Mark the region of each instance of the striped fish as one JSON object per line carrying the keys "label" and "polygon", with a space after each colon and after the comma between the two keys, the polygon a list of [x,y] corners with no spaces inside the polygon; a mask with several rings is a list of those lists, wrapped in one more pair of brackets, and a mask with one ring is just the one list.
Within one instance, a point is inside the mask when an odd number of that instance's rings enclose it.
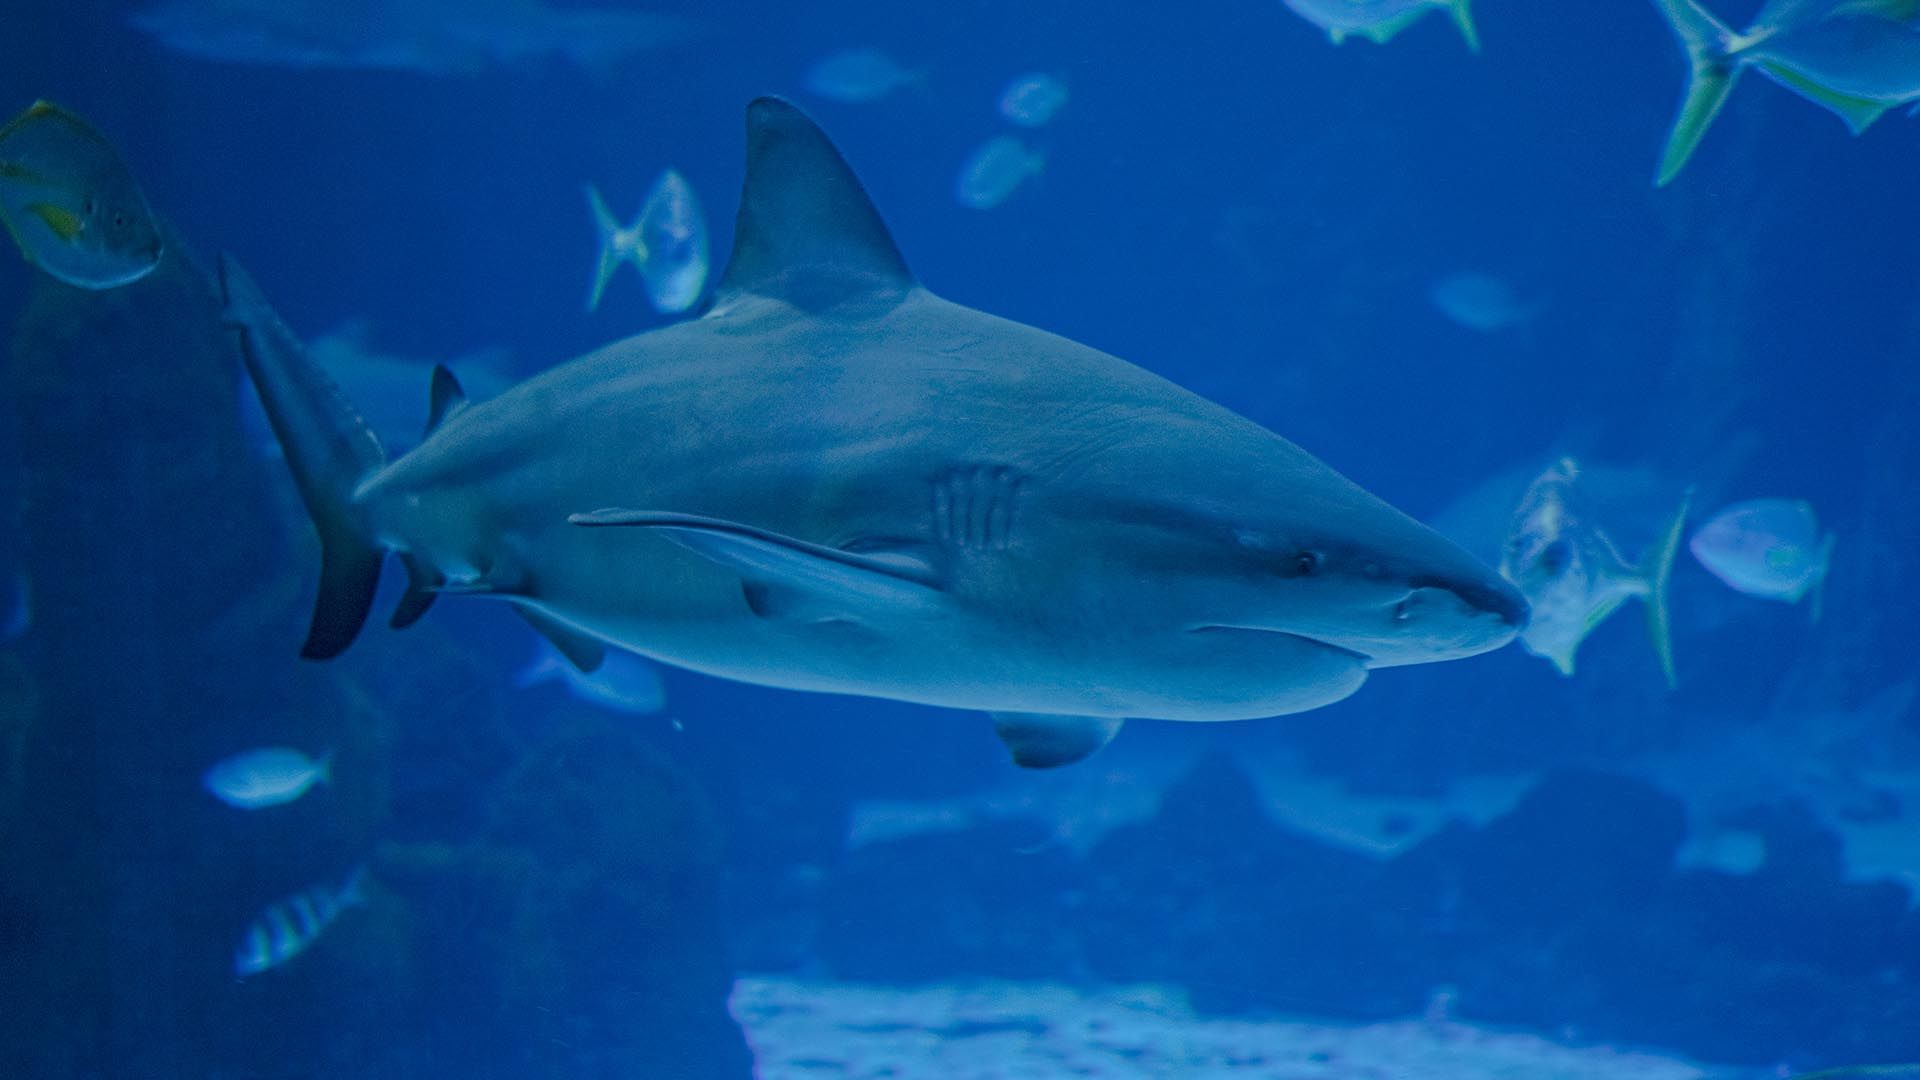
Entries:
{"label": "striped fish", "polygon": [[235,952],[234,971],[237,978],[245,978],[284,964],[306,950],[347,908],[365,903],[364,886],[367,868],[363,865],[354,869],[338,887],[324,884],[316,885],[268,905],[249,924]]}

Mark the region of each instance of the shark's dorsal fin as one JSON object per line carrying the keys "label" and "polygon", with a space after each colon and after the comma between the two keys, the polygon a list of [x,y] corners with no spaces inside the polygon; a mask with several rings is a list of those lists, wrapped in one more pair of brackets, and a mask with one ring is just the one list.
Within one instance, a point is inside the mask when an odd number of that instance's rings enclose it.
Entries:
{"label": "shark's dorsal fin", "polygon": [[430,391],[430,412],[424,433],[430,435],[449,418],[469,405],[464,391],[453,372],[443,364],[436,364],[431,376]]}
{"label": "shark's dorsal fin", "polygon": [[730,261],[715,293],[714,311],[722,311],[745,296],[756,295],[781,300],[809,311],[821,311],[851,301],[871,298],[894,303],[916,284],[885,225],[852,171],[821,129],[794,105],[776,97],[761,97],[748,105],[746,174]]}

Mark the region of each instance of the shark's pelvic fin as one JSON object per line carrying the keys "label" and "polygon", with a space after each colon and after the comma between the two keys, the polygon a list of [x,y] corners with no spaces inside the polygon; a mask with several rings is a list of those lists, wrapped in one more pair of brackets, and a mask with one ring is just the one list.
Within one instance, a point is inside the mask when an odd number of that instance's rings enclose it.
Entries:
{"label": "shark's pelvic fin", "polygon": [[452,371],[443,364],[436,364],[431,377],[430,388],[430,408],[425,433],[430,435],[451,417],[464,410],[469,404],[463,389]]}
{"label": "shark's pelvic fin", "polygon": [[277,316],[256,284],[231,256],[221,256],[218,279],[225,323],[237,330],[242,358],[322,544],[322,571],[314,613],[302,657],[326,660],[345,650],[365,622],[374,597],[384,550],[373,536],[353,495],[362,480],[386,463],[379,441],[322,368],[312,361],[294,334]]}
{"label": "shark's pelvic fin", "polygon": [[439,594],[440,576],[413,554],[401,554],[400,559],[408,575],[408,587],[389,620],[389,626],[395,630],[408,628],[424,616]]}
{"label": "shark's pelvic fin", "polygon": [[1122,719],[1076,716],[1017,713],[993,713],[997,733],[1008,749],[1015,764],[1025,768],[1039,769],[1059,767],[1082,760],[1103,747],[1113,738],[1123,724]]}
{"label": "shark's pelvic fin", "polygon": [[515,609],[522,618],[577,669],[585,674],[598,669],[605,660],[606,646],[602,642],[523,604],[514,604]]}
{"label": "shark's pelvic fin", "polygon": [[[890,552],[854,552],[816,544],[738,523],[686,514],[612,509],[572,515],[568,521],[581,526],[620,526],[648,528],[739,574],[746,583],[799,592],[814,601],[809,607],[856,617],[867,610],[927,608],[941,602],[944,595],[932,567],[918,557]],[[772,604],[763,590],[755,610],[774,610],[783,605]]]}
{"label": "shark's pelvic fin", "polygon": [[885,225],[857,178],[819,127],[793,104],[773,96],[754,100],[748,107],[746,177],[736,224],[735,241],[725,273],[715,291],[714,312],[721,312],[748,294],[782,300],[808,311],[820,312],[854,300],[898,301],[916,284]]}

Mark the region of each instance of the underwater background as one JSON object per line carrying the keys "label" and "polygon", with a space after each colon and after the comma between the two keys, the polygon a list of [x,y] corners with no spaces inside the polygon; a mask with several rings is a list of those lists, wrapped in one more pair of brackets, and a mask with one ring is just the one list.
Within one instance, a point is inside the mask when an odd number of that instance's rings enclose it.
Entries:
{"label": "underwater background", "polygon": [[[1920,141],[1903,109],[1860,134],[1758,76],[1744,83],[1671,185],[1651,183],[1687,64],[1653,5],[1477,0],[1478,55],[1439,14],[1385,43],[1329,39],[1276,0],[1129,6],[1062,2],[656,4],[677,29],[623,55],[342,67],[296,60],[313,41],[378,40],[384,3],[315,8],[254,57],[196,54],[135,25],[144,5],[22,2],[0,14],[0,112],[50,98],[86,117],[117,146],[173,240],[159,270],[128,288],[87,292],[0,257],[8,335],[0,381],[0,573],[14,582],[0,672],[0,1075],[29,1078],[1766,1075],[1920,1057],[1920,633],[1912,614],[1920,533]],[[1634,610],[1595,627],[1570,677],[1515,645],[1473,660],[1380,672],[1353,698],[1302,715],[1217,725],[1135,722],[1089,761],[1045,774],[1016,770],[983,715],[747,686],[647,664],[615,701],[527,671],[538,642],[503,606],[451,597],[404,635],[376,626],[330,665],[297,659],[319,562],[310,527],[257,415],[204,270],[222,250],[240,255],[296,332],[372,356],[418,359],[415,385],[362,404],[425,421],[431,364],[465,358],[505,384],[666,321],[630,272],[587,312],[597,241],[581,186],[593,182],[623,219],[668,167],[699,193],[718,270],[732,237],[745,103],[785,94],[823,125],[861,178],[919,278],[941,296],[1108,350],[1261,423],[1495,564],[1526,484],[1563,455],[1580,460],[1600,522],[1633,561],[1691,491],[1693,523],[1747,498],[1807,499],[1836,539],[1817,608],[1741,595],[1682,550],[1669,587],[1676,685],[1669,690]],[[234,950],[265,909],[365,867],[361,895],[289,962],[237,979]],[[267,745],[329,755],[330,778],[288,805],[244,811],[211,796],[201,779],[222,758]],[[1016,188],[985,208],[955,196],[969,154],[1012,132],[1036,159]],[[902,65],[901,85],[859,102],[809,86],[816,64],[846,49],[878,49]],[[1043,127],[1020,128],[995,108],[1009,81],[1036,71],[1069,96]],[[265,5],[202,0],[188,12],[215,27]],[[506,39],[537,7],[488,2]]]}

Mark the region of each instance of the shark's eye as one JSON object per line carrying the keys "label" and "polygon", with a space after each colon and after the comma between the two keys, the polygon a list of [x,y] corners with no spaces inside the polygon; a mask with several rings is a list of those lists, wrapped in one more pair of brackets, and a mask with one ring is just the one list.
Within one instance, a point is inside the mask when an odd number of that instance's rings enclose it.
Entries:
{"label": "shark's eye", "polygon": [[1324,558],[1317,552],[1309,550],[1299,551],[1294,557],[1293,562],[1294,575],[1303,577],[1315,575],[1320,569]]}

